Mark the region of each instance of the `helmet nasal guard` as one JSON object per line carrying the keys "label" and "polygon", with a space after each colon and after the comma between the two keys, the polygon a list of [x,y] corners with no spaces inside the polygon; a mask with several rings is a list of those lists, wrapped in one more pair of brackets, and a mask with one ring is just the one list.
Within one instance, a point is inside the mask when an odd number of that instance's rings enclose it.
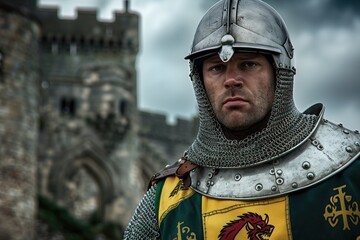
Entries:
{"label": "helmet nasal guard", "polygon": [[280,15],[269,5],[259,0],[224,0],[217,3],[209,9],[200,22],[196,31],[192,45],[191,52],[185,59],[193,60],[204,57],[217,51],[223,62],[229,61],[235,51],[250,51],[254,52],[267,53],[272,55],[277,68],[283,68],[293,70],[293,49],[286,26]]}

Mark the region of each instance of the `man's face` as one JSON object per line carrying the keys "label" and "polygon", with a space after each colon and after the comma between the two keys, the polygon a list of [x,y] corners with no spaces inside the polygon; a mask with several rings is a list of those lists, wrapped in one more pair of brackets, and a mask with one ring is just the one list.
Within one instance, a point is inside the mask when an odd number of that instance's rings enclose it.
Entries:
{"label": "man's face", "polygon": [[246,131],[251,129],[263,121],[265,117],[270,111],[273,103],[275,87],[274,74],[273,69],[270,63],[264,55],[253,53],[235,53],[229,62],[223,63],[218,55],[213,56],[205,59],[202,67],[204,85],[211,104],[217,118],[224,127],[231,131]]}

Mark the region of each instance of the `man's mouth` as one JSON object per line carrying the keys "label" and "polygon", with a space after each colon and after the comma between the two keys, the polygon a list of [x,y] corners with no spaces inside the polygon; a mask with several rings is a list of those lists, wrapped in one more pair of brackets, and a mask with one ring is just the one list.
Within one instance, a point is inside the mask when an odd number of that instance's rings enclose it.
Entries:
{"label": "man's mouth", "polygon": [[244,105],[248,104],[248,101],[246,99],[239,97],[228,97],[230,98],[226,98],[223,102],[223,106],[227,108],[240,107],[244,106]]}

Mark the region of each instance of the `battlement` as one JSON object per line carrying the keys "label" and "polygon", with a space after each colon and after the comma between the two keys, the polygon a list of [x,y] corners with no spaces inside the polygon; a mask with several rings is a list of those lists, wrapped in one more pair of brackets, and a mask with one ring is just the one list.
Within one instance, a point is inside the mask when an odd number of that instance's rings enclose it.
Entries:
{"label": "battlement", "polygon": [[158,113],[150,112],[140,111],[140,117],[141,127],[140,134],[146,137],[151,138],[160,139],[166,142],[176,141],[179,142],[192,142],[197,133],[198,127],[198,118],[190,119],[189,120],[177,118],[175,124],[173,125],[168,124],[166,120],[166,115]]}
{"label": "battlement", "polygon": [[38,17],[41,23],[42,33],[42,42],[43,46],[49,46],[49,50],[54,43],[57,47],[64,48],[64,45],[68,50],[72,45],[76,45],[78,49],[90,48],[93,50],[97,48],[126,49],[134,52],[138,52],[139,44],[139,15],[136,13],[130,12],[126,10],[121,12],[119,11],[114,11],[114,20],[104,21],[106,20],[98,20],[96,9],[88,8],[78,8],[77,11],[76,18],[59,18],[59,7],[51,7],[41,7],[38,11]]}

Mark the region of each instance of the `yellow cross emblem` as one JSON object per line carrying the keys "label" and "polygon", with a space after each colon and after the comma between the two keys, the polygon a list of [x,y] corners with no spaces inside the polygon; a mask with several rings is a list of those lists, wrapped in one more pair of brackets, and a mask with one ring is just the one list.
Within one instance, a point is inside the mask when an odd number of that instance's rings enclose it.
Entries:
{"label": "yellow cross emblem", "polygon": [[360,213],[357,201],[352,201],[352,196],[348,195],[343,191],[346,187],[346,185],[343,185],[332,190],[337,191],[336,195],[330,197],[330,203],[326,205],[324,214],[323,215],[325,219],[333,228],[339,223],[339,219],[342,218],[343,222],[343,230],[350,230],[350,222],[354,224],[354,225],[358,225],[360,218]]}

